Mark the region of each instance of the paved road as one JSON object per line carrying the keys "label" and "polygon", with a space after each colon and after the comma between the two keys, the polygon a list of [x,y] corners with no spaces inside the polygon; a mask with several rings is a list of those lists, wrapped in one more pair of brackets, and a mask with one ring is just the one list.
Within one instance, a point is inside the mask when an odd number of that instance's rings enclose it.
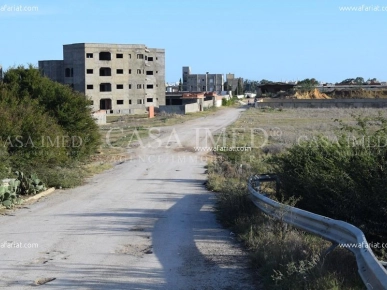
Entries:
{"label": "paved road", "polygon": [[213,211],[214,196],[204,189],[206,157],[201,153],[193,153],[197,132],[203,136],[196,140],[203,141],[204,128],[209,128],[213,131],[218,130],[234,121],[240,113],[239,109],[220,110],[215,116],[195,120],[170,128],[166,127],[151,141],[152,148],[130,148],[133,159],[92,178],[83,186],[70,190],[59,190],[43,200],[13,212],[8,216],[0,216],[0,243],[38,243],[38,249],[0,248],[1,259],[0,288],[13,289],[31,289],[34,281],[47,278],[57,278],[41,287],[47,289],[255,289],[246,264],[246,257],[230,236],[216,221]]}

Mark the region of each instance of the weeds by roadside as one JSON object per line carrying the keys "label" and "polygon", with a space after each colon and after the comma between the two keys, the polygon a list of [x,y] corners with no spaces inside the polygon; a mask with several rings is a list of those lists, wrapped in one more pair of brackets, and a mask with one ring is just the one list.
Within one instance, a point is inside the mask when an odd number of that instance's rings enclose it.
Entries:
{"label": "weeds by roadside", "polygon": [[[256,148],[250,152],[218,152],[217,158],[208,166],[208,189],[215,191],[217,198],[217,203],[216,207],[218,219],[241,239],[251,253],[251,265],[256,270],[257,278],[261,279],[266,289],[364,289],[363,283],[358,273],[356,260],[350,251],[338,248],[325,256],[325,251],[329,248],[330,243],[320,238],[291,227],[280,220],[275,220],[260,212],[250,200],[246,186],[247,179],[251,174],[273,172],[272,164],[267,160],[298,143],[300,136],[304,139],[313,137],[318,134],[330,135],[338,127],[333,119],[339,119],[352,123],[354,112],[374,116],[378,116],[378,110],[367,109],[363,110],[343,109],[290,110],[278,111],[250,109],[243,114],[239,120],[226,130],[227,142],[232,142],[232,137],[238,136],[239,141],[251,138],[249,130],[243,132],[242,128],[260,128],[268,132],[267,143],[260,148]],[[273,187],[262,188],[275,199]],[[234,135],[230,133],[233,129],[237,129],[240,135]]]}
{"label": "weeds by roadside", "polygon": [[237,235],[243,242],[250,252],[251,262],[252,267],[257,270],[257,276],[264,284],[265,288],[271,289],[363,289],[361,280],[358,276],[356,260],[350,252],[340,249],[324,257],[324,251],[330,246],[329,242],[309,234],[300,231],[282,222],[269,217],[259,211],[250,200],[244,179],[234,178],[223,178],[213,172],[214,168],[212,164],[209,168],[209,178],[208,185],[211,190],[216,189],[221,191],[215,193],[217,197],[217,203],[216,208],[219,221]]}

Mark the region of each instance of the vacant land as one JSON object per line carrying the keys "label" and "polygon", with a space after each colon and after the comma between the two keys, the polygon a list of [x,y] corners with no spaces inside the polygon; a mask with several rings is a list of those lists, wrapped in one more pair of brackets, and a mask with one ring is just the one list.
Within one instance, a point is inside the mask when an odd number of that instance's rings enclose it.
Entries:
{"label": "vacant land", "polygon": [[[326,142],[335,142],[343,123],[354,126],[356,116],[366,116],[375,117],[379,115],[386,117],[387,113],[383,110],[373,109],[295,109],[289,110],[267,109],[250,109],[243,113],[238,120],[223,133],[225,140],[227,147],[240,146],[251,147],[251,151],[225,151],[217,152],[217,158],[208,168],[209,175],[208,188],[218,192],[218,217],[226,225],[232,228],[251,250],[253,267],[257,269],[258,276],[263,278],[265,285],[274,289],[363,289],[364,287],[357,273],[356,261],[350,252],[337,249],[326,257],[323,253],[331,244],[319,238],[294,229],[279,221],[275,221],[259,212],[252,204],[248,197],[246,186],[246,180],[250,175],[260,173],[273,172],[273,157],[278,156],[288,148],[306,141],[312,141],[319,136],[323,136]],[[297,206],[297,200],[291,199],[280,201]],[[274,192],[271,184],[265,189],[268,194]],[[224,140],[220,135],[219,142]]]}

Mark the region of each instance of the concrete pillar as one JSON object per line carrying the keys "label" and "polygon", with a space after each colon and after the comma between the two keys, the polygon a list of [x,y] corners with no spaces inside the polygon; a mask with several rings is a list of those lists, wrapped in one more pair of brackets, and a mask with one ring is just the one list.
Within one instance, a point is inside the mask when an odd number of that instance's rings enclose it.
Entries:
{"label": "concrete pillar", "polygon": [[154,118],[154,106],[149,106],[148,109],[148,118]]}

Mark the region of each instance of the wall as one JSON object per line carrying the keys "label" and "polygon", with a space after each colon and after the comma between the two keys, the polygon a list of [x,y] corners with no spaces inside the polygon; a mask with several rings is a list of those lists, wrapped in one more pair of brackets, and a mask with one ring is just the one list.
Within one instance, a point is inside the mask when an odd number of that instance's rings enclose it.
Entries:
{"label": "wall", "polygon": [[[46,60],[44,61],[39,61],[38,64],[39,69],[42,75],[47,77],[54,81],[61,83],[64,83],[64,64],[62,60]],[[0,78],[1,80],[1,75]]]}
{"label": "wall", "polygon": [[182,81],[182,87],[183,85],[182,90],[184,91],[188,91],[188,75],[192,74],[191,73],[191,70],[189,66],[186,66],[182,68],[182,72],[183,76]]}
{"label": "wall", "polygon": [[207,108],[206,109],[214,106],[214,101],[212,100],[207,100],[209,101],[204,101],[203,104],[203,109]]}
{"label": "wall", "polygon": [[[85,65],[85,44],[74,44],[72,45],[63,45],[63,54],[64,70],[69,69],[73,71],[72,76],[68,77],[64,76],[64,83],[68,85],[73,86],[74,90],[78,91],[84,94],[86,93],[85,88],[85,72],[86,74]],[[94,109],[99,110],[99,107]]]}
{"label": "wall", "polygon": [[382,108],[387,107],[387,99],[341,99],[319,100],[311,99],[307,100],[277,99],[261,99],[254,104],[256,108],[262,107],[283,108],[327,108],[331,107],[346,108]]}
{"label": "wall", "polygon": [[96,112],[92,114],[93,118],[98,125],[101,125],[106,124],[106,113],[103,111],[99,111],[101,112]]}
{"label": "wall", "polygon": [[185,111],[186,115],[188,113],[195,113],[200,111],[200,107],[198,103],[194,103],[190,104],[186,104],[185,107]]}
{"label": "wall", "polygon": [[221,107],[222,105],[222,99],[218,99],[216,100],[215,101],[215,106],[217,107]]}
{"label": "wall", "polygon": [[105,114],[110,115],[110,114],[114,115],[131,114],[148,114],[148,111],[144,108],[140,109],[122,109],[104,110],[99,110],[99,112],[105,112]]}
{"label": "wall", "polygon": [[181,105],[169,105],[167,106],[159,106],[159,108],[155,108],[155,111],[159,113],[163,112],[171,114],[185,114],[185,106]]}
{"label": "wall", "polygon": [[[160,106],[158,110],[155,111],[157,112],[175,113],[180,114],[195,113],[200,111],[200,104],[196,102],[194,103],[182,105],[176,105]],[[213,107],[214,101],[212,100],[208,100],[210,101],[203,101],[202,104],[202,111],[206,108]]]}

